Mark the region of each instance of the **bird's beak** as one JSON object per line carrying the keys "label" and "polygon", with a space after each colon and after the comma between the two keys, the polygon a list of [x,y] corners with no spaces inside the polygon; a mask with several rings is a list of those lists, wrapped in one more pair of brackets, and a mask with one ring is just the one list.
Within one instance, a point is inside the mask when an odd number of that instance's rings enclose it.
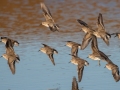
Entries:
{"label": "bird's beak", "polygon": [[68,54],[68,55],[73,56],[72,54]]}
{"label": "bird's beak", "polygon": [[107,55],[108,57],[112,55]]}
{"label": "bird's beak", "polygon": [[118,36],[117,35],[115,36],[114,37],[114,38]]}
{"label": "bird's beak", "polygon": [[72,63],[70,62],[72,61],[68,62],[68,63]]}
{"label": "bird's beak", "polygon": [[40,51],[39,49],[38,52]]}
{"label": "bird's beak", "polygon": [[88,66],[90,65],[86,65],[84,66]]}
{"label": "bird's beak", "polygon": [[107,66],[103,67],[106,68],[106,67]]}
{"label": "bird's beak", "polygon": [[89,58],[88,56],[87,58]]}
{"label": "bird's beak", "polygon": [[41,23],[39,26],[41,26],[43,24]]}
{"label": "bird's beak", "polygon": [[2,57],[4,56],[0,56],[0,58]]}

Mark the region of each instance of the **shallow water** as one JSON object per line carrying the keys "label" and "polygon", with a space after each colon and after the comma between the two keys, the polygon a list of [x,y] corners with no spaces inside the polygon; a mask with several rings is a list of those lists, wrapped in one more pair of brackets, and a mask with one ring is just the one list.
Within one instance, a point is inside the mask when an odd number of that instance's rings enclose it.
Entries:
{"label": "shallow water", "polygon": [[[15,48],[16,53],[19,54],[21,61],[18,63],[16,63],[16,74],[12,75],[7,64],[7,62],[4,58],[0,58],[0,89],[5,90],[51,90],[55,89],[64,90],[71,90],[72,80],[73,76],[77,76],[76,66],[70,63],[68,63],[71,58],[68,54],[70,54],[70,48],[64,46],[66,42],[62,42],[68,40],[75,41],[81,44],[84,33],[79,31],[81,27],[80,26],[76,19],[81,19],[87,23],[92,25],[95,29],[96,27],[97,18],[99,13],[102,13],[103,15],[105,26],[107,31],[111,33],[115,32],[119,32],[120,24],[120,15],[119,8],[120,10],[120,5],[118,0],[114,1],[105,0],[97,1],[91,0],[93,1],[83,0],[44,0],[1,0],[0,7],[0,32],[1,30],[0,36],[6,36],[18,40],[21,46]],[[87,61],[91,64],[89,66],[84,68],[83,76],[82,80],[79,84],[79,88],[83,90],[120,90],[120,82],[115,82],[111,73],[108,69],[104,68],[106,62],[101,61],[101,65],[99,68],[98,63],[99,62],[86,58],[91,52],[90,44],[85,50],[79,50],[79,56]],[[120,42],[117,38],[111,37],[110,44],[109,48],[101,39],[98,39],[99,46],[100,50],[104,52],[105,54],[110,55],[110,59],[116,64],[120,67],[120,61],[119,57],[120,51],[119,44],[120,46]],[[40,8],[40,1],[45,3],[50,9],[53,16],[55,20],[60,26],[60,32],[52,32],[47,28],[43,26],[39,26],[40,23],[45,20],[43,16],[42,12]],[[41,52],[37,51],[42,47],[43,47],[41,43],[44,43],[58,50],[59,54],[54,55],[56,66],[53,66],[51,62],[47,56]],[[1,49],[0,56],[5,52],[5,48],[3,42],[0,45],[0,51]]]}

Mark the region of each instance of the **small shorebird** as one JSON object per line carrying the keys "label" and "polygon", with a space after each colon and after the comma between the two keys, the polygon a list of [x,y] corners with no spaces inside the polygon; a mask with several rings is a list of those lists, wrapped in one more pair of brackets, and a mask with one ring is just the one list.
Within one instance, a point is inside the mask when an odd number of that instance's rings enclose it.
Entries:
{"label": "small shorebird", "polygon": [[91,55],[90,53],[88,57],[93,60],[98,60],[98,61],[100,67],[100,60],[107,61],[105,60],[109,60],[108,56],[103,53],[103,52],[99,50],[97,42],[97,40],[96,36],[93,36],[93,38],[91,44],[92,53]]}
{"label": "small shorebird", "polygon": [[79,19],[77,21],[82,25],[82,29],[80,29],[86,33],[83,39],[81,46],[81,50],[83,50],[87,47],[89,43],[92,39],[94,35],[93,33],[96,31],[92,29],[91,26],[90,26],[83,21]]}
{"label": "small shorebird", "polygon": [[98,29],[94,32],[94,35],[99,38],[102,38],[104,42],[108,45],[109,45],[109,40],[111,37],[111,36],[107,31],[106,33],[105,27],[103,22],[103,18],[101,13],[99,13],[97,25]]}
{"label": "small shorebird", "polygon": [[69,41],[65,41],[67,42],[66,45],[67,46],[71,48],[71,54],[77,56],[78,54],[78,48],[81,49],[81,44],[75,43],[77,42]]}
{"label": "small shorebird", "polygon": [[5,54],[2,55],[2,57],[4,57],[7,61],[8,59],[8,64],[13,75],[14,73],[15,75],[15,62],[18,62],[18,57],[17,59],[16,55],[10,55],[5,53]]}
{"label": "small shorebird", "polygon": [[15,46],[19,46],[19,45],[18,41],[11,39],[7,37],[1,37],[1,42],[5,43],[6,45],[6,43],[9,39],[9,44],[11,44],[12,48],[15,44]]}
{"label": "small shorebird", "polygon": [[[79,82],[81,82],[83,74],[84,66],[88,66],[89,64],[87,61],[76,56],[72,55],[72,59],[69,61],[72,63],[76,65],[77,65],[78,79]],[[71,54],[70,53],[70,55],[71,55]]]}
{"label": "small shorebird", "polygon": [[120,79],[119,71],[119,67],[110,60],[106,60],[107,63],[105,67],[109,70],[113,71],[112,72],[112,76],[113,75],[115,81],[118,82]]}
{"label": "small shorebird", "polygon": [[49,27],[50,30],[54,32],[54,31],[58,31],[59,27],[58,24],[56,24],[50,12],[50,11],[47,6],[43,3],[39,4],[41,5],[41,8],[43,12],[44,18],[45,16],[46,21],[41,23],[41,25],[43,25],[47,27]]}
{"label": "small shorebird", "polygon": [[38,51],[40,51],[48,55],[53,64],[54,65],[55,65],[54,58],[53,59],[53,54],[58,54],[58,51],[45,44],[42,44],[45,46]]}
{"label": "small shorebird", "polygon": [[[98,63],[100,67],[100,65],[101,55],[100,55],[97,45],[93,45],[98,43],[94,41],[98,40],[96,39],[93,39],[91,43],[92,54],[88,54],[90,55],[88,57],[93,60],[98,60]],[[96,36],[94,37],[96,38]],[[94,44],[94,42],[95,42],[95,43]]]}
{"label": "small shorebird", "polygon": [[120,40],[120,33],[114,33],[110,35],[115,35],[116,38],[117,36]]}
{"label": "small shorebird", "polygon": [[73,77],[72,84],[72,90],[79,90],[79,87],[77,82],[76,77]]}
{"label": "small shorebird", "polygon": [[[18,59],[20,61],[19,55],[15,54],[14,49],[10,47],[6,47],[6,53],[1,56],[2,57],[4,57],[8,62],[9,67],[13,75],[14,73],[15,75],[15,62],[18,62]],[[7,40],[7,42],[8,42],[8,41]],[[7,44],[7,43],[6,42],[6,44]]]}

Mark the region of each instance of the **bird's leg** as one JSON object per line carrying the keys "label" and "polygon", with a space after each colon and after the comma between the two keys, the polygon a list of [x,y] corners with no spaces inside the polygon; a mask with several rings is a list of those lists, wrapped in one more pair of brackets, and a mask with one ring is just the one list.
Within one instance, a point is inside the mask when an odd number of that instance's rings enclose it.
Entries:
{"label": "bird's leg", "polygon": [[99,59],[98,63],[100,67],[101,66],[100,61]]}

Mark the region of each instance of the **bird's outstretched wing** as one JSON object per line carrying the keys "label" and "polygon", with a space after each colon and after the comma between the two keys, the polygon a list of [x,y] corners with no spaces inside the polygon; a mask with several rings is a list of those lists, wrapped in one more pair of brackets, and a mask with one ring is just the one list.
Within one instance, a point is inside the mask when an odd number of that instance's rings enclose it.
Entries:
{"label": "bird's outstretched wing", "polygon": [[112,70],[112,74],[116,82],[118,82],[120,79],[119,72],[119,68],[117,67],[113,69]]}
{"label": "bird's outstretched wing", "polygon": [[86,33],[86,34],[83,39],[81,46],[81,50],[83,50],[87,47],[89,43],[92,39],[93,35],[90,33]]}
{"label": "bird's outstretched wing", "polygon": [[79,46],[73,45],[71,50],[71,54],[77,56],[78,54],[78,47]]}
{"label": "bird's outstretched wing", "polygon": [[54,65],[55,65],[54,58],[53,59],[53,54],[48,54],[48,55],[50,59],[53,64]]}
{"label": "bird's outstretched wing", "polygon": [[11,60],[13,59],[11,58],[8,59],[8,64],[10,69],[13,75],[14,73],[15,75],[15,60]]}
{"label": "bird's outstretched wing", "polygon": [[43,14],[46,19],[47,20],[52,19],[53,20],[51,13],[48,7],[43,3],[40,4],[40,5],[43,12]]}
{"label": "bird's outstretched wing", "polygon": [[103,22],[103,18],[101,13],[99,13],[97,25],[98,27],[98,31],[105,31],[104,23]]}
{"label": "bird's outstretched wing", "polygon": [[72,90],[79,90],[78,84],[76,79],[77,78],[73,77],[72,86]]}
{"label": "bird's outstretched wing", "polygon": [[83,74],[84,66],[82,66],[78,64],[78,81],[81,82]]}

